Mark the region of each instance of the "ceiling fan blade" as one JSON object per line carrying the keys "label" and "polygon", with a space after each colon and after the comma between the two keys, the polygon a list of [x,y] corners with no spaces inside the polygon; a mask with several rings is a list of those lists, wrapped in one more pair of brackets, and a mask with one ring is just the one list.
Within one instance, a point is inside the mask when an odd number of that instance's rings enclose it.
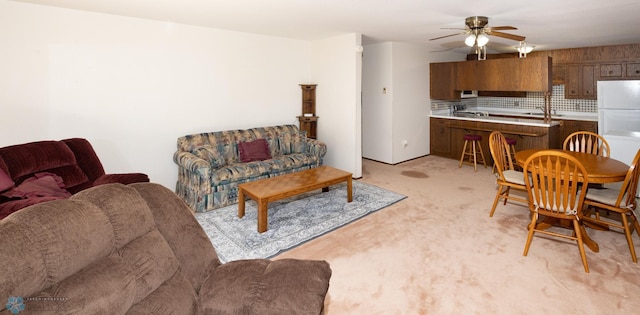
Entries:
{"label": "ceiling fan blade", "polygon": [[447,35],[434,38],[428,40],[431,40],[429,41],[440,39],[449,37],[458,35],[463,34],[467,33],[466,32],[462,32],[460,33],[451,34]]}
{"label": "ceiling fan blade", "polygon": [[486,27],[484,28],[488,31],[497,30],[517,30],[517,28],[512,26],[497,26],[493,27]]}
{"label": "ceiling fan blade", "polygon": [[515,35],[501,32],[497,31],[492,31],[491,33],[487,32],[487,34],[494,36],[500,37],[513,40],[516,41],[525,41],[525,37],[523,36]]}

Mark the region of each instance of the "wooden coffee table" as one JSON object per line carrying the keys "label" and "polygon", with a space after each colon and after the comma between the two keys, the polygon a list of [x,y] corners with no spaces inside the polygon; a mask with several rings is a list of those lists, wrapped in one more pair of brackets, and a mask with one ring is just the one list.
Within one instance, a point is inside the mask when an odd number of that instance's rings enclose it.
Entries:
{"label": "wooden coffee table", "polygon": [[328,166],[320,166],[320,167],[266,179],[259,180],[238,185],[238,217],[242,218],[245,213],[245,195],[257,202],[258,206],[258,224],[257,229],[260,234],[267,231],[268,203],[318,189],[322,189],[324,193],[329,190],[329,186],[342,182],[347,182],[347,201],[352,202],[352,173],[344,171]]}

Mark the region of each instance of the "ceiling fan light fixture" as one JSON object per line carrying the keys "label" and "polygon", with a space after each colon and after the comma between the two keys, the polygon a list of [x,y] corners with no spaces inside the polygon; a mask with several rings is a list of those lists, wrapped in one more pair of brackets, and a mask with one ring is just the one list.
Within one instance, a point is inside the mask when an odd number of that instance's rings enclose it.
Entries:
{"label": "ceiling fan light fixture", "polygon": [[481,47],[486,45],[489,41],[489,37],[483,34],[481,34],[477,36],[477,45]]}
{"label": "ceiling fan light fixture", "polygon": [[520,59],[521,58],[525,58],[527,54],[531,52],[535,46],[528,46],[525,41],[520,41],[518,46],[515,47],[519,54]]}
{"label": "ceiling fan light fixture", "polygon": [[476,36],[474,34],[469,34],[465,40],[465,44],[470,47],[474,46],[476,40]]}
{"label": "ceiling fan light fixture", "polygon": [[530,46],[522,47],[516,46],[516,49],[521,53],[529,53],[533,50],[534,46]]}

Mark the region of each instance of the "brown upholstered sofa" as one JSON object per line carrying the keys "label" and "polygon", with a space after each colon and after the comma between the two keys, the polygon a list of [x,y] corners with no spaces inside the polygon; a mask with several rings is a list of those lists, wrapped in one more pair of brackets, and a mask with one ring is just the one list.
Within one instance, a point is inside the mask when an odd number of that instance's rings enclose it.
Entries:
{"label": "brown upholstered sofa", "polygon": [[[18,210],[33,204],[63,198],[87,188],[106,183],[121,183],[126,184],[138,182],[149,182],[148,175],[140,173],[112,174],[105,174],[103,166],[90,143],[84,138],[71,138],[58,141],[41,141],[15,145],[0,148],[0,219]],[[9,195],[7,191],[29,181],[47,175],[56,176],[57,181],[61,181],[59,187],[47,187],[42,184],[38,185],[31,184],[29,188],[24,188],[28,193]],[[3,176],[10,185],[3,185]]]}
{"label": "brown upholstered sofa", "polygon": [[71,198],[40,203],[13,213],[0,222],[0,300],[0,314],[8,314],[14,309],[25,308],[20,314],[224,314],[322,314],[331,275],[330,265],[326,261],[285,259],[279,260],[262,259],[233,261],[221,265],[207,236],[194,217],[190,209],[175,193],[160,185],[151,183],[138,183],[129,185],[109,184],[90,188],[77,193]]}

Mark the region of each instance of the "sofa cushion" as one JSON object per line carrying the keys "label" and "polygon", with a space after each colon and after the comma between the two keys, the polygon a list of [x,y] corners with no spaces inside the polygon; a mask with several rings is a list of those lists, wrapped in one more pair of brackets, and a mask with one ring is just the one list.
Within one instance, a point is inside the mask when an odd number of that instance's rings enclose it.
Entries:
{"label": "sofa cushion", "polygon": [[195,148],[191,153],[204,160],[208,161],[212,168],[218,168],[226,165],[226,161],[223,155],[215,148],[209,145],[205,145],[200,147]]}
{"label": "sofa cushion", "polygon": [[324,305],[324,298],[327,292],[331,275],[329,264],[324,261],[285,259],[272,261],[262,259],[233,261],[223,264],[214,271],[204,284],[200,292],[200,299],[204,312],[210,314],[319,314],[318,310],[322,310]]}
{"label": "sofa cushion", "polygon": [[128,186],[134,188],[143,197],[151,211],[155,220],[157,228],[162,234],[180,262],[181,272],[197,291],[205,280],[207,276],[220,262],[209,238],[184,202],[174,192],[159,184],[137,183]]}
{"label": "sofa cushion", "polygon": [[14,183],[10,176],[1,168],[0,169],[0,192],[2,192],[9,189],[14,187]]}
{"label": "sofa cushion", "polygon": [[45,197],[36,197],[24,199],[10,199],[7,201],[3,201],[0,205],[0,220],[17,211],[26,207],[40,203],[48,201],[58,200],[63,198],[52,196],[47,196]]}
{"label": "sofa cushion", "polygon": [[305,134],[297,132],[295,133],[282,133],[279,139],[279,144],[281,154],[284,155],[296,153],[301,153],[306,151],[306,145]]}
{"label": "sofa cushion", "polygon": [[303,168],[317,163],[317,157],[310,154],[302,153],[297,153],[278,157],[271,159],[271,168],[272,172],[280,172],[288,170],[293,170]]}
{"label": "sofa cushion", "polygon": [[[197,294],[180,272],[176,272],[171,278],[166,281],[149,295],[131,307],[126,313],[128,315],[168,314],[202,314],[198,301]],[[108,312],[104,314],[116,314],[116,312]]]}
{"label": "sofa cushion", "polygon": [[179,264],[176,258],[160,232],[155,229],[150,232],[130,242],[120,249],[120,254],[123,258],[130,266],[135,277],[136,286],[136,290],[134,298],[134,304],[145,298],[173,276],[178,270]]}
{"label": "sofa cushion", "polygon": [[49,301],[36,299],[27,301],[27,310],[39,309],[46,310],[55,310],[59,313],[74,314],[124,314],[132,306],[136,288],[135,278],[129,265],[124,262],[122,258],[115,254],[99,260],[73,275],[37,294],[37,298],[55,298],[60,300]]}
{"label": "sofa cushion", "polygon": [[73,189],[76,186],[85,185],[90,181],[84,172],[78,165],[74,153],[64,142],[58,141],[41,141],[31,143],[23,144],[0,148],[0,156],[9,170],[16,184],[20,183],[25,179],[36,173],[43,172],[49,172],[57,174],[63,178],[67,189],[73,193],[77,191]]}
{"label": "sofa cushion", "polygon": [[212,171],[211,180],[212,185],[217,185],[232,182],[245,181],[248,179],[252,179],[266,176],[271,173],[272,160],[267,160],[263,161],[257,161],[246,163],[238,163],[231,165],[225,166],[219,169]]}
{"label": "sofa cushion", "polygon": [[248,142],[242,142],[238,143],[238,149],[240,160],[244,163],[255,161],[261,161],[271,159],[269,145],[266,139],[258,139]]}
{"label": "sofa cushion", "polygon": [[143,173],[119,173],[117,174],[106,174],[98,178],[94,181],[93,186],[95,186],[112,183],[119,183],[127,185],[132,183],[149,182],[149,176]]}
{"label": "sofa cushion", "polygon": [[98,208],[87,203],[75,202],[66,199],[38,204],[14,213],[0,222],[0,240],[12,240],[0,242],[0,261],[5,269],[0,269],[0,296],[10,296],[18,293],[24,297],[29,297],[79,272],[96,261],[107,257],[115,251],[113,228],[105,214]]}

